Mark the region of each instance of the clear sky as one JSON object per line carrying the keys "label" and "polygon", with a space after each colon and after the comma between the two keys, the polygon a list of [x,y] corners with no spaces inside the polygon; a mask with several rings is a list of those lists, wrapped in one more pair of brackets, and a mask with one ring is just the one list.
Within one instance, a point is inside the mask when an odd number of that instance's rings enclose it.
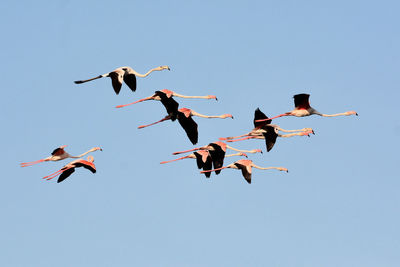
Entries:
{"label": "clear sky", "polygon": [[[398,113],[400,56],[399,1],[1,1],[0,6],[0,68],[2,80],[1,114],[2,166],[0,193],[1,266],[254,266],[309,267],[400,266],[400,211],[399,148],[400,124]],[[251,130],[254,110],[258,107],[270,117],[293,109],[293,94],[309,92],[312,106],[323,114],[356,110],[360,116],[325,118],[315,116],[303,118],[286,117],[275,120],[283,129],[313,127],[316,136],[279,139],[271,152],[249,157],[259,166],[286,166],[290,173],[254,170],[252,185],[246,184],[239,171],[230,169],[208,179],[198,173],[194,159],[162,165],[158,162],[175,158],[171,153],[193,147],[178,123],[167,122],[141,130],[136,127],[165,117],[165,111],[160,102],[151,101],[120,109],[113,107],[145,97],[164,87],[186,95],[217,95],[219,101],[177,99],[181,107],[189,107],[203,114],[233,113],[233,120],[195,118],[199,126],[199,145],[205,145],[224,136],[238,135]],[[42,163],[28,168],[20,168],[18,163],[47,157],[52,150],[63,144],[70,154],[79,154],[95,146],[102,146],[103,152],[94,152],[97,174],[81,168],[61,184],[42,179],[70,161]],[[169,65],[172,71],[155,72],[146,78],[138,78],[138,89],[134,94],[124,85],[119,96],[114,94],[109,77],[77,86],[72,81],[93,77],[127,65],[142,73],[156,66]],[[233,146],[244,149],[265,148],[263,140],[237,142]],[[224,163],[228,164],[239,158],[228,158]]]}

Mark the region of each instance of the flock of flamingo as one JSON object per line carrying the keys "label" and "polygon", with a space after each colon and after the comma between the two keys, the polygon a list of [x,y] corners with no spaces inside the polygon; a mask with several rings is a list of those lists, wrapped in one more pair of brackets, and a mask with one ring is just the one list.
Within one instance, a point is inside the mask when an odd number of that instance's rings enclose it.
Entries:
{"label": "flock of flamingo", "polygon": [[[210,177],[212,172],[219,174],[223,169],[230,168],[241,170],[244,178],[250,185],[253,167],[262,170],[274,169],[288,172],[288,168],[278,167],[261,167],[254,164],[252,160],[246,159],[241,159],[223,167],[225,157],[237,156],[248,157],[246,153],[262,153],[261,149],[245,150],[239,150],[228,145],[227,142],[234,142],[251,139],[264,139],[266,144],[266,150],[269,151],[273,148],[278,137],[309,136],[315,132],[310,128],[306,128],[295,130],[286,130],[281,128],[275,124],[271,124],[273,119],[285,116],[292,116],[301,117],[313,115],[328,117],[358,115],[355,111],[348,111],[343,113],[331,114],[322,114],[310,106],[309,101],[309,94],[298,94],[294,96],[294,104],[295,108],[291,111],[269,118],[258,108],[255,111],[253,123],[254,127],[250,132],[237,136],[231,137],[219,138],[220,140],[203,146],[183,151],[172,153],[175,155],[192,152],[191,154],[171,160],[160,162],[162,164],[189,158],[196,159],[197,166],[206,177]],[[212,115],[204,115],[188,108],[179,108],[179,103],[172,97],[207,99],[217,99],[215,95],[197,96],[186,96],[167,89],[163,89],[150,96],[128,104],[115,106],[121,108],[134,104],[150,100],[161,101],[168,115],[156,122],[138,127],[140,129],[169,120],[173,121],[177,120],[184,130],[187,136],[193,145],[197,144],[198,140],[198,126],[192,117],[196,116],[204,118],[233,118],[232,114]],[[67,178],[79,167],[83,167],[95,174],[96,170],[93,156],[88,156],[86,161],[82,157],[89,153],[102,149],[99,147],[95,147],[77,156],[72,156],[63,149],[67,146],[63,145],[55,149],[50,156],[36,161],[21,163],[21,167],[31,166],[40,162],[53,161],[58,161],[70,158],[75,159],[57,171],[42,178],[48,180],[59,176],[57,182],[59,183]],[[141,74],[129,67],[120,67],[108,73],[100,75],[91,79],[74,81],[77,85],[105,77],[110,77],[114,91],[118,95],[122,87],[123,82],[134,92],[137,86],[136,77],[146,77],[154,71],[170,70],[169,66],[161,66],[149,70],[146,74]],[[227,149],[238,152],[233,154],[226,154]],[[289,134],[282,134],[279,132],[285,132]]]}

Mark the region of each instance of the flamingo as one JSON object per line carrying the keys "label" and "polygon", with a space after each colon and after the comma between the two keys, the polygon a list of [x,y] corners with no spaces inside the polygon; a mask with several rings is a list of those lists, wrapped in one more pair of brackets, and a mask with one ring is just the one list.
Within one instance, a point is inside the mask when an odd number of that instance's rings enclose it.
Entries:
{"label": "flamingo", "polygon": [[[208,145],[184,151],[174,152],[173,155],[195,151],[203,150],[207,150],[210,152],[214,167],[215,168],[219,168],[223,166],[226,150],[226,149],[230,149],[239,152],[246,153],[258,153],[258,152],[262,153],[263,152],[259,149],[247,150],[240,150],[232,147],[223,142],[219,141],[208,144]],[[216,174],[218,174],[221,172],[217,169]]]}
{"label": "flamingo", "polygon": [[97,151],[98,150],[102,151],[103,150],[99,147],[95,147],[77,156],[73,156],[67,153],[64,149],[67,146],[65,145],[64,145],[57,148],[53,151],[49,157],[35,161],[22,163],[20,164],[22,168],[23,167],[31,166],[38,163],[48,161],[59,161],[68,158],[80,158],[91,152]]}
{"label": "flamingo", "polygon": [[124,107],[141,102],[151,100],[155,100],[163,102],[164,99],[167,98],[175,97],[188,98],[207,99],[213,99],[217,100],[216,96],[212,95],[202,96],[188,96],[182,95],[170,90],[166,89],[163,89],[159,91],[156,91],[153,95],[136,101],[128,104],[120,105],[116,106],[116,108],[120,108]]}
{"label": "flamingo", "polygon": [[347,116],[352,115],[356,115],[358,116],[357,112],[353,111],[348,111],[343,113],[331,114],[323,114],[319,112],[310,106],[309,98],[310,94],[298,94],[293,96],[294,99],[295,109],[289,112],[284,113],[268,119],[260,119],[256,121],[259,122],[270,120],[281,117],[286,116],[292,116],[301,117],[313,115],[313,114],[325,117]]}
{"label": "flamingo", "polygon": [[57,181],[58,184],[70,176],[75,170],[75,168],[82,167],[83,167],[89,170],[93,173],[96,173],[96,169],[94,163],[94,159],[92,156],[88,156],[87,160],[82,159],[78,159],[73,161],[69,163],[59,170],[47,176],[43,177],[43,179],[50,180],[54,178],[60,174],[61,173]]}
{"label": "flamingo", "polygon": [[[258,107],[255,111],[253,123],[255,128],[251,131],[245,134],[233,137],[219,138],[221,140],[227,140],[227,142],[233,142],[250,139],[265,139],[266,143],[267,152],[269,152],[273,147],[276,141],[277,137],[307,136],[314,133],[313,129],[309,128],[305,128],[296,130],[286,130],[281,128],[277,125],[271,124],[272,120],[267,117]],[[280,134],[279,131],[286,132],[292,132],[292,134]]]}
{"label": "flamingo", "polygon": [[162,66],[154,68],[150,70],[144,74],[140,74],[130,67],[126,66],[124,67],[120,67],[108,73],[103,74],[96,77],[85,80],[74,81],[75,84],[79,84],[91,81],[97,79],[105,77],[110,77],[112,81],[112,85],[115,92],[118,96],[122,86],[122,82],[124,81],[132,91],[136,91],[136,76],[140,77],[144,77],[148,76],[151,72],[156,71],[161,71],[166,69],[170,70],[169,66]]}
{"label": "flamingo", "polygon": [[[163,164],[172,162],[188,158],[195,158],[196,160],[198,169],[209,170],[213,169],[212,168],[212,158],[209,150],[199,150],[195,152],[186,156],[171,160],[167,161],[163,161],[159,164]],[[226,157],[239,156],[244,156],[247,158],[247,154],[240,152],[232,154],[226,155],[224,156]],[[204,173],[207,178],[209,178],[211,174],[210,172],[206,172],[208,173]]]}
{"label": "flamingo", "polygon": [[212,170],[204,170],[199,173],[203,173],[215,171],[219,171],[226,168],[240,169],[242,172],[242,174],[246,181],[250,184],[251,184],[252,167],[263,170],[276,169],[280,171],[284,171],[288,172],[288,168],[278,167],[261,167],[254,164],[252,160],[244,159],[242,159],[228,165],[224,167],[217,168]]}
{"label": "flamingo", "polygon": [[[182,108],[178,110],[177,114],[177,118],[180,124],[185,131],[192,144],[196,144],[198,141],[198,136],[197,123],[191,117],[196,116],[206,118],[220,118],[224,119],[229,117],[233,119],[233,117],[231,114],[215,115],[209,115],[211,116],[201,114],[191,109],[186,108]],[[139,126],[138,129],[141,129],[149,126],[154,125],[167,120],[173,120],[173,116],[169,115],[167,115],[167,116],[160,120],[156,122],[146,125]]]}

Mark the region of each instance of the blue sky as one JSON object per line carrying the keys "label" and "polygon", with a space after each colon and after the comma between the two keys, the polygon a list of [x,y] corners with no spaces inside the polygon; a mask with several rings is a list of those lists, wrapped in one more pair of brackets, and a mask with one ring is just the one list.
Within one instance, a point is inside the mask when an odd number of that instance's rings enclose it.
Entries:
{"label": "blue sky", "polygon": [[[398,114],[399,84],[399,4],[395,1],[301,1],[117,1],[112,3],[103,1],[2,1],[0,5],[2,96],[2,181],[0,197],[1,219],[0,265],[5,266],[351,266],[400,266],[400,236],[398,155],[400,130]],[[287,129],[312,127],[317,135],[278,140],[272,152],[249,157],[259,166],[287,166],[289,173],[254,170],[252,184],[248,185],[238,171],[228,169],[208,180],[198,173],[194,159],[160,165],[160,161],[173,159],[172,152],[193,147],[178,123],[166,122],[139,131],[137,126],[155,121],[166,115],[160,102],[151,101],[120,109],[113,108],[150,95],[155,91],[165,88],[187,95],[216,94],[219,100],[177,100],[181,107],[189,107],[202,114],[233,114],[234,120],[195,118],[199,126],[199,145],[205,145],[221,137],[241,134],[251,129],[254,110],[258,107],[270,117],[293,109],[293,94],[309,92],[312,106],[324,114],[356,110],[360,116],[325,118],[315,116],[303,118],[279,118],[274,122]],[[59,169],[69,161],[44,163],[21,169],[18,163],[47,157],[52,149],[65,144],[70,154],[79,154],[95,146],[101,146],[104,151],[94,153],[97,174],[79,169],[63,183],[47,182],[40,178]],[[138,89],[134,94],[124,85],[119,95],[114,95],[109,78],[75,86],[74,80],[89,78],[127,65],[142,73],[156,66],[169,65],[172,71],[155,72],[146,78],[138,78]],[[241,149],[266,148],[263,140],[250,140],[231,145]],[[229,157],[227,164],[236,160]]]}

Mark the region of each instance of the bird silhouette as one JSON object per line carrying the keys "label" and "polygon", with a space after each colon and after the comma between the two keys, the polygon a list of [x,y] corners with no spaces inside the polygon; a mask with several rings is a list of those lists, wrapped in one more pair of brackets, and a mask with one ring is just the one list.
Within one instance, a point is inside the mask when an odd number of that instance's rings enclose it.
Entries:
{"label": "bird silhouette", "polygon": [[115,92],[118,95],[121,89],[123,81],[132,91],[136,91],[137,84],[136,80],[136,76],[140,77],[144,77],[148,76],[151,72],[156,71],[161,71],[166,69],[170,70],[169,66],[162,66],[154,68],[150,70],[145,74],[141,74],[136,71],[130,67],[126,66],[125,67],[121,67],[114,70],[108,73],[103,74],[96,77],[85,80],[74,81],[75,84],[80,84],[84,83],[101,78],[106,77],[110,77],[112,81],[112,85]]}

